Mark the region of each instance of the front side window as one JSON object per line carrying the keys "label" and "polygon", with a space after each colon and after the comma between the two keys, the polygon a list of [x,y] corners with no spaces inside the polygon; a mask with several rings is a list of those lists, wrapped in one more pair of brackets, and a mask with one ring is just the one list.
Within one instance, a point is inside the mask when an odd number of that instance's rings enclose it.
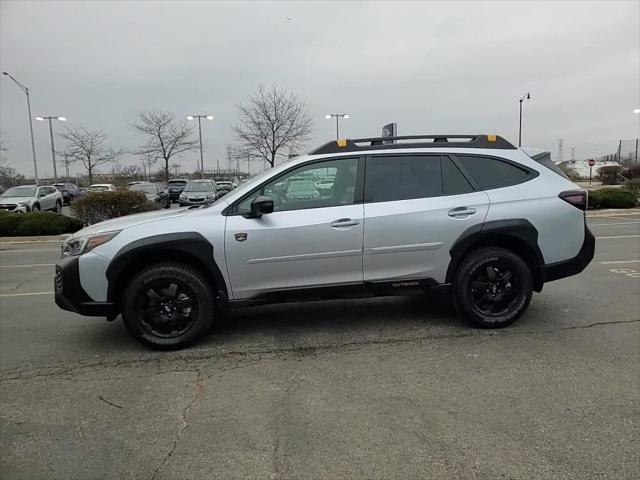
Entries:
{"label": "front side window", "polygon": [[365,202],[382,202],[433,197],[442,195],[442,185],[440,161],[440,156],[417,155],[397,156],[374,156],[367,160],[365,184]]}
{"label": "front side window", "polygon": [[529,172],[512,164],[493,158],[477,156],[460,156],[456,155],[456,159],[462,164],[464,168],[473,178],[482,190],[488,190],[510,186],[522,183],[529,178]]}
{"label": "front side window", "polygon": [[271,197],[274,202],[274,212],[315,208],[322,208],[354,204],[358,158],[349,158],[317,162],[299,167],[267,183],[237,204],[236,211],[242,215],[251,211],[251,203],[258,195],[265,195]]}

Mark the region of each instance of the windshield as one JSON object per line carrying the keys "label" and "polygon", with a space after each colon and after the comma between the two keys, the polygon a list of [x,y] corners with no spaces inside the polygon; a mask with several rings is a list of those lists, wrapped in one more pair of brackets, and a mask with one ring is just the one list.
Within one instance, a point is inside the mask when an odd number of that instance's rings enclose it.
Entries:
{"label": "windshield", "polygon": [[153,194],[157,193],[157,190],[155,186],[151,185],[135,185],[131,187],[131,190],[135,191],[139,191],[144,193]]}
{"label": "windshield", "polygon": [[35,187],[13,187],[8,189],[5,193],[0,196],[4,197],[31,197],[35,196],[36,191]]}
{"label": "windshield", "polygon": [[196,182],[187,184],[186,189],[185,187],[185,192],[202,192],[213,191],[212,187],[210,183],[200,182],[194,183]]}
{"label": "windshield", "polygon": [[186,181],[176,180],[169,180],[168,183],[168,185],[173,186],[182,186],[186,185],[187,182]]}
{"label": "windshield", "polygon": [[105,186],[91,186],[90,185],[89,190],[94,191],[105,191],[109,190],[109,187]]}

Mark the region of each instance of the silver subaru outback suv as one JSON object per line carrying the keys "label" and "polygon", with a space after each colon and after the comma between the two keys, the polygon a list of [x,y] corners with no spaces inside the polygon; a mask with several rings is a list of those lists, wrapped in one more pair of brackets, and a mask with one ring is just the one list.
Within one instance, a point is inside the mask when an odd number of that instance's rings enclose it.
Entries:
{"label": "silver subaru outback suv", "polygon": [[[155,348],[180,348],[205,335],[223,306],[246,306],[269,302],[365,296],[423,294],[437,291],[452,298],[458,311],[476,327],[495,328],[511,324],[526,311],[534,291],[541,292],[544,283],[581,272],[593,258],[595,241],[585,222],[587,195],[561,173],[550,160],[531,156],[497,135],[430,135],[333,141],[262,174],[208,206],[139,214],[102,222],[79,231],[66,241],[55,274],[55,299],[60,308],[91,316],[104,316],[113,321],[120,313],[127,328],[138,341]],[[308,194],[300,195],[300,184]]]}

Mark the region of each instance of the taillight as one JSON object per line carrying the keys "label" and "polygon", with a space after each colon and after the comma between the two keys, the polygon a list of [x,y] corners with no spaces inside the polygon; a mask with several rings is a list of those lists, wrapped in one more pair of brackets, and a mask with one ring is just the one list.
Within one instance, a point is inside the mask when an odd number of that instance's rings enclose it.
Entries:
{"label": "taillight", "polygon": [[573,190],[571,191],[567,191],[561,192],[558,196],[563,200],[577,208],[586,212],[588,204],[588,195],[587,191],[583,190]]}

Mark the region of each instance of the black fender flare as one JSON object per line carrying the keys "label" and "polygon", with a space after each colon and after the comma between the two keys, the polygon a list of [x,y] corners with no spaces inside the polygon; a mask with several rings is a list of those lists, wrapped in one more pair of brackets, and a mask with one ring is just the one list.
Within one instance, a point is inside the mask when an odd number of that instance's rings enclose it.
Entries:
{"label": "black fender flare", "polygon": [[120,281],[129,279],[132,271],[153,263],[164,260],[183,259],[198,267],[206,273],[214,283],[220,297],[225,301],[228,297],[224,278],[214,258],[214,247],[204,236],[197,232],[181,232],[154,235],[136,240],[122,247],[112,259],[106,271],[108,283],[107,300],[118,306],[123,286]]}
{"label": "black fender flare", "polygon": [[531,266],[534,279],[534,287],[537,291],[541,291],[543,282],[542,269],[544,265],[544,260],[538,244],[538,231],[527,219],[506,219],[486,222],[482,224],[475,225],[464,231],[453,244],[450,250],[450,260],[446,275],[445,283],[452,283],[459,264],[466,254],[475,246],[483,246],[492,244],[509,248],[509,244],[517,247],[517,253],[526,256],[525,260]]}

